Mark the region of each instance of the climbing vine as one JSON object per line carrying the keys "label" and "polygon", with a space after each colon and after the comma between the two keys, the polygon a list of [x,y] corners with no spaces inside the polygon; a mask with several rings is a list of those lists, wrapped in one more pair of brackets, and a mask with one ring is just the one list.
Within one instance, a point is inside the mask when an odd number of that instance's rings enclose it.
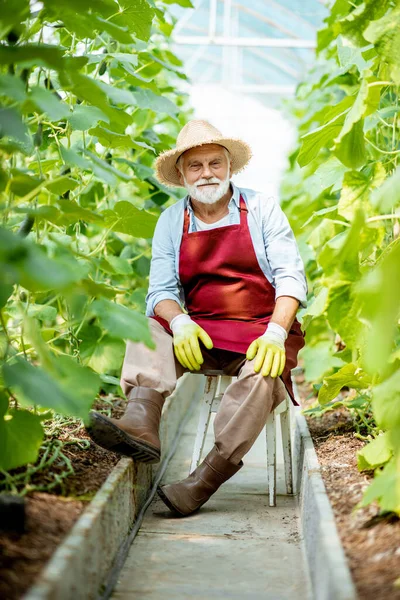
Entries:
{"label": "climbing vine", "polygon": [[[298,146],[289,158],[290,164],[282,186],[283,206],[290,219],[300,244],[308,278],[310,294],[309,305],[302,315],[307,344],[303,352],[306,378],[316,386],[319,404],[310,412],[319,413],[342,404],[357,412],[359,434],[370,442],[358,453],[359,470],[375,470],[375,478],[365,493],[361,505],[377,500],[383,511],[400,512],[400,289],[400,190],[399,89],[400,5],[390,0],[379,1],[372,0],[360,1],[336,0],[318,35],[317,62],[305,82],[300,84],[290,110],[300,132]],[[345,396],[342,388],[351,390]]]}
{"label": "climbing vine", "polygon": [[[150,347],[154,346],[143,313],[150,257],[150,242],[160,209],[172,196],[155,180],[151,166],[154,155],[171,146],[187,117],[186,98],[178,83],[186,78],[179,59],[170,51],[168,40],[175,24],[167,9],[172,0],[80,0],[31,2],[27,0],[1,1],[0,6],[0,349],[0,469],[10,491],[18,482],[5,472],[28,463],[34,465],[41,447],[41,462],[62,457],[62,447],[53,433],[55,414],[84,419],[98,392],[115,388],[122,363],[126,340],[142,341]],[[51,419],[51,424],[44,434],[42,423]],[[190,6],[189,0],[176,0],[182,6]]]}

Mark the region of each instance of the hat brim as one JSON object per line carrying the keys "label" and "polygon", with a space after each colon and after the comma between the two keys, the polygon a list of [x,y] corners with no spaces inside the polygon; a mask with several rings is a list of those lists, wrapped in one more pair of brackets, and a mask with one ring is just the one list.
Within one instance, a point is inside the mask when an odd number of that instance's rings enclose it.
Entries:
{"label": "hat brim", "polygon": [[232,174],[240,172],[248,163],[252,156],[252,152],[248,144],[242,140],[234,138],[214,138],[206,141],[200,144],[192,144],[186,147],[182,147],[163,152],[156,160],[154,165],[156,176],[159,182],[169,187],[183,187],[179,179],[176,167],[176,163],[179,157],[186,151],[193,148],[211,144],[216,144],[225,147],[229,152],[232,165]]}

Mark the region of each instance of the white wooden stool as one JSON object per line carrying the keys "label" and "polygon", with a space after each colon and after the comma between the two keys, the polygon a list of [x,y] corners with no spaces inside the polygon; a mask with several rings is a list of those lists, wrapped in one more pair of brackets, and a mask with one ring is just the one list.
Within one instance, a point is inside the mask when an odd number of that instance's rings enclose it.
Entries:
{"label": "white wooden stool", "polygon": [[[276,415],[280,415],[285,474],[286,490],[287,494],[293,494],[293,484],[292,461],[290,426],[290,411],[291,399],[287,394],[285,400],[278,405],[275,410],[271,412],[267,420],[266,427],[267,455],[267,470],[269,494],[269,506],[276,506]],[[216,413],[220,404],[223,394],[232,381],[234,377],[224,375],[222,370],[208,370],[204,372],[206,379],[203,397],[201,401],[200,414],[189,474],[193,472],[199,464],[201,457],[212,412]]]}

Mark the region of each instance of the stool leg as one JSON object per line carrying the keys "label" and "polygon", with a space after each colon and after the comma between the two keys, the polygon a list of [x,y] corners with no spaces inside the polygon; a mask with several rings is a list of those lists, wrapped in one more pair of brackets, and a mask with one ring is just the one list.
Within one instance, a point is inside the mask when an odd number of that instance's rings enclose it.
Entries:
{"label": "stool leg", "polygon": [[[287,409],[280,414],[281,428],[283,449],[284,461],[285,472],[286,490],[287,494],[293,494],[293,482],[292,459],[291,441],[290,418],[290,406],[287,404]],[[285,400],[288,404],[288,399]]]}
{"label": "stool leg", "polygon": [[219,383],[218,387],[217,394],[222,396],[225,392],[228,386],[232,383],[233,378],[234,377],[230,376],[223,375],[219,377]]}
{"label": "stool leg", "polygon": [[268,476],[269,498],[269,506],[276,506],[276,428],[274,411],[272,411],[269,416],[266,425],[267,453],[267,468]]}
{"label": "stool leg", "polygon": [[199,464],[204,445],[210,419],[211,414],[212,404],[214,399],[219,377],[207,377],[205,385],[204,394],[201,403],[200,413],[194,447],[189,474],[195,470]]}

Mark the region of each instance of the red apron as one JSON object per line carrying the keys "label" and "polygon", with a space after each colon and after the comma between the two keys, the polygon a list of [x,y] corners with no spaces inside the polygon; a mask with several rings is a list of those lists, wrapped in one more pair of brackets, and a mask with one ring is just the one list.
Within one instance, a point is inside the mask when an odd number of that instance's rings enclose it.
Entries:
{"label": "red apron", "polygon": [[[247,207],[241,195],[240,200],[240,224],[189,233],[189,214],[185,209],[183,233],[180,250],[179,277],[184,290],[186,307],[191,318],[209,334],[215,347],[245,354],[251,342],[263,334],[269,322],[275,306],[275,289],[269,282],[260,267],[255,253],[247,221]],[[294,404],[299,405],[294,396],[290,372],[297,364],[297,353],[304,345],[304,335],[296,318],[285,342],[286,356],[286,364],[281,378]],[[170,333],[172,333],[165,319],[155,316],[154,318]]]}

